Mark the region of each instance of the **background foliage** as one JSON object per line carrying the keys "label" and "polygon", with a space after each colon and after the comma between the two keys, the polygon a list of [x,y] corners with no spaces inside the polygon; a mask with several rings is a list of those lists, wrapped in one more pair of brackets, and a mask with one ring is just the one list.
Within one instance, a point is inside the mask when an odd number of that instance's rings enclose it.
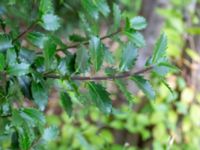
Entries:
{"label": "background foliage", "polygon": [[[57,149],[62,150],[69,149],[74,150],[78,149],[89,150],[118,150],[156,149],[195,150],[199,148],[200,132],[199,128],[200,112],[199,104],[200,98],[198,81],[200,49],[199,43],[200,5],[199,0],[188,0],[183,2],[179,0],[164,1],[160,0],[114,0],[110,1],[100,0],[91,1],[87,0],[60,0],[56,1],[44,0],[0,0],[0,7],[0,80],[0,149],[20,149],[24,150],[35,149]],[[170,61],[177,66],[180,70],[171,65]]]}

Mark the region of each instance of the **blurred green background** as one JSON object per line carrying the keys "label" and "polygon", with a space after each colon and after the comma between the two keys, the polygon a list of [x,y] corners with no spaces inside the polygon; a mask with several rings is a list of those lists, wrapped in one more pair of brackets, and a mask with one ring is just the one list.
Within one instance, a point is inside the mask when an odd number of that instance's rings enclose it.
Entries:
{"label": "blurred green background", "polygon": [[[143,32],[147,46],[141,50],[140,58],[138,60],[138,68],[144,64],[144,58],[146,58],[152,53],[152,49],[155,41],[163,31],[168,35],[168,49],[167,53],[171,60],[180,70],[178,73],[170,74],[166,77],[173,93],[165,86],[157,81],[156,79],[151,81],[157,87],[157,97],[155,101],[147,101],[143,94],[130,84],[129,88],[137,97],[132,104],[128,104],[122,94],[114,85],[109,85],[113,92],[113,101],[115,108],[112,114],[106,115],[93,107],[86,109],[77,101],[74,107],[74,114],[70,117],[63,111],[58,101],[58,96],[56,90],[52,92],[49,105],[46,111],[48,125],[54,125],[59,127],[60,133],[55,142],[49,143],[49,150],[141,150],[151,149],[156,150],[196,150],[200,149],[200,61],[200,1],[198,0],[108,0],[108,4],[114,1],[119,4],[123,12],[123,18],[139,15],[143,16],[147,19],[148,27]],[[56,13],[63,18],[62,22],[64,25],[62,30],[59,30],[60,33],[72,34],[71,32],[78,28],[79,24],[78,14],[76,10],[80,8],[80,0],[54,0]],[[23,9],[30,9],[31,6],[24,6],[22,10],[19,5],[20,9],[10,10],[10,15],[18,10],[19,18],[23,13]],[[111,23],[100,23],[102,30],[107,30]],[[10,4],[19,0],[10,0]],[[4,10],[1,7],[0,13]],[[20,21],[16,19],[16,24]],[[21,4],[25,1],[21,0]],[[6,0],[1,0],[2,3]],[[22,19],[29,17],[23,17]]]}

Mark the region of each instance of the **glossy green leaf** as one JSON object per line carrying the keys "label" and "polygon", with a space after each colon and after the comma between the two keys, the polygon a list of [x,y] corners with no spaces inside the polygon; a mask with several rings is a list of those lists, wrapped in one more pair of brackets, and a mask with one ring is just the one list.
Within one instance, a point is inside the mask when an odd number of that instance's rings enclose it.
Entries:
{"label": "glossy green leaf", "polygon": [[46,86],[45,88],[45,85],[41,83],[32,82],[31,87],[32,94],[34,102],[39,106],[40,110],[44,110],[48,102],[48,90]]}
{"label": "glossy green leaf", "polygon": [[0,71],[3,71],[4,68],[6,63],[5,58],[5,57],[1,52],[0,54]]}
{"label": "glossy green leaf", "polygon": [[83,73],[86,72],[89,66],[89,58],[87,50],[84,46],[82,46],[77,50],[76,55],[76,71],[79,72]]}
{"label": "glossy green leaf", "polygon": [[28,74],[30,71],[30,65],[26,63],[20,63],[18,64],[17,62],[16,64],[12,64],[8,66],[7,71],[9,75],[20,76]]}
{"label": "glossy green leaf", "polygon": [[49,31],[54,31],[58,29],[59,29],[60,25],[60,20],[56,15],[52,14],[46,14],[42,16],[42,25],[44,28],[45,29]]}
{"label": "glossy green leaf", "polygon": [[105,52],[101,43],[100,39],[97,37],[95,37],[93,36],[90,41],[89,44],[90,42],[90,50],[91,60],[93,64],[96,71],[98,71],[100,68],[103,62],[104,57],[105,53]]}
{"label": "glossy green leaf", "polygon": [[8,36],[0,34],[0,52],[2,52],[9,48],[12,48],[13,47],[12,43],[12,39],[11,41]]}
{"label": "glossy green leaf", "polygon": [[134,18],[130,20],[131,27],[136,30],[141,30],[146,28],[147,24],[146,19],[144,17],[138,16],[136,17],[134,17]]}
{"label": "glossy green leaf", "polygon": [[130,43],[128,43],[123,49],[122,56],[120,64],[120,70],[123,71],[127,71],[131,69],[134,65],[135,64],[138,53],[138,51],[134,44]]}
{"label": "glossy green leaf", "polygon": [[29,42],[33,44],[33,45],[38,47],[42,49],[44,48],[44,45],[45,43],[48,39],[48,37],[44,34],[40,32],[30,32],[32,33],[28,33],[27,38]]}
{"label": "glossy green leaf", "polygon": [[19,85],[22,92],[26,98],[31,99],[32,99],[31,90],[30,86],[31,88],[31,78],[28,76],[20,76],[16,79],[18,79]]}
{"label": "glossy green leaf", "polygon": [[132,76],[131,79],[131,81],[132,79],[139,88],[140,89],[141,89],[148,98],[148,99],[152,100],[155,99],[155,93],[151,85],[148,80],[144,79],[142,76],[136,75],[134,76]]}
{"label": "glossy green leaf", "polygon": [[54,57],[56,50],[56,46],[52,41],[50,38],[49,40],[45,42],[43,54],[44,54],[45,66],[47,70],[51,68],[53,60],[53,59],[55,56]]}
{"label": "glossy green leaf", "polygon": [[66,112],[67,112],[68,116],[71,116],[72,114],[72,109],[73,111],[72,104],[71,97],[69,96],[67,92],[61,92],[60,97],[61,102],[63,107]]}
{"label": "glossy green leaf", "polygon": [[162,34],[159,39],[156,43],[155,47],[154,47],[152,59],[152,63],[158,63],[160,60],[161,59],[166,55],[167,43],[167,38],[165,34]]}
{"label": "glossy green leaf", "polygon": [[45,129],[43,134],[42,139],[48,142],[51,141],[55,140],[59,133],[58,128],[54,126],[50,126],[52,127],[49,127]]}
{"label": "glossy green leaf", "polygon": [[125,34],[128,38],[130,41],[131,42],[135,45],[137,46],[135,47],[141,48],[145,46],[145,41],[143,35],[141,33],[133,31],[128,31],[130,32],[125,32]]}
{"label": "glossy green leaf", "polygon": [[98,108],[102,111],[106,113],[110,113],[112,109],[112,102],[109,96],[109,94],[103,86],[97,83],[91,82],[88,83],[89,92],[91,96],[92,99]]}
{"label": "glossy green leaf", "polygon": [[113,6],[113,10],[114,24],[114,28],[117,29],[120,27],[121,15],[121,11],[118,5],[114,3]]}

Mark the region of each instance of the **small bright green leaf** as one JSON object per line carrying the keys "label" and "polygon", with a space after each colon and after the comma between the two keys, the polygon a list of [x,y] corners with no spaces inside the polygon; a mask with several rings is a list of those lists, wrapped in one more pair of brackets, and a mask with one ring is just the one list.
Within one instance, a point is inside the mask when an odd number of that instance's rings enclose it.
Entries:
{"label": "small bright green leaf", "polygon": [[38,32],[30,32],[32,33],[28,33],[27,37],[28,41],[32,43],[34,45],[42,49],[44,48],[44,44],[48,39],[49,38],[42,33]]}
{"label": "small bright green leaf", "polygon": [[98,108],[102,111],[106,113],[110,113],[112,109],[112,102],[109,96],[109,94],[103,86],[97,83],[91,82],[88,83],[89,92],[91,96],[92,99]]}
{"label": "small bright green leaf", "polygon": [[60,26],[60,20],[56,15],[52,14],[46,14],[42,16],[42,25],[44,28],[45,29],[49,31],[53,31],[57,30]]}
{"label": "small bright green leaf", "polygon": [[148,99],[152,100],[155,99],[155,93],[151,85],[148,80],[144,79],[142,76],[136,75],[134,76],[131,77],[131,78],[136,84],[139,88],[140,89],[141,89],[148,98]]}
{"label": "small bright green leaf", "polygon": [[4,68],[6,63],[4,55],[1,53],[0,54],[0,71],[3,71]]}
{"label": "small bright green leaf", "polygon": [[120,66],[120,70],[122,71],[126,71],[132,68],[135,63],[138,53],[138,51],[134,44],[133,44],[129,42],[123,49],[121,61]]}
{"label": "small bright green leaf", "polygon": [[69,96],[67,92],[61,92],[60,97],[61,102],[63,107],[67,113],[69,117],[70,116],[72,115],[72,109],[73,111],[72,104],[71,97]]}
{"label": "small bright green leaf", "polygon": [[96,71],[98,71],[100,68],[103,62],[104,57],[105,53],[104,49],[103,48],[102,44],[99,38],[93,36],[90,41],[90,53],[92,62]]}
{"label": "small bright green leaf", "polygon": [[161,59],[165,56],[167,47],[167,38],[165,34],[162,34],[159,39],[156,43],[155,47],[154,47],[152,59],[152,63],[158,63],[160,59]]}
{"label": "small bright green leaf", "polygon": [[17,64],[18,63],[9,65],[7,71],[9,75],[20,76],[27,74],[30,72],[30,68],[29,70],[30,65],[25,63],[21,63]]}
{"label": "small bright green leaf", "polygon": [[52,41],[51,39],[50,39],[46,41],[44,47],[44,52],[43,50],[45,62],[45,66],[47,70],[51,68],[53,60],[56,50],[56,46]]}
{"label": "small bright green leaf", "polygon": [[138,16],[136,17],[134,17],[134,18],[130,20],[131,27],[136,30],[141,30],[146,28],[147,24],[146,19],[144,17]]}
{"label": "small bright green leaf", "polygon": [[77,50],[76,55],[77,55],[76,58],[76,71],[79,72],[83,73],[86,72],[89,66],[89,58],[87,50],[84,46],[82,46]]}
{"label": "small bright green leaf", "polygon": [[39,10],[42,14],[53,13],[54,9],[53,10],[53,5],[52,0],[40,0],[39,9]]}
{"label": "small bright green leaf", "polygon": [[31,87],[32,94],[34,102],[39,106],[40,110],[44,110],[46,105],[47,105],[48,101],[48,89],[41,83],[32,82]]}
{"label": "small bright green leaf", "polygon": [[13,47],[12,42],[9,38],[8,36],[0,34],[0,52],[7,50],[5,49],[12,48]]}
{"label": "small bright green leaf", "polygon": [[145,46],[145,42],[144,38],[142,34],[136,31],[137,32],[133,31],[128,31],[130,32],[125,32],[125,34],[132,43],[136,45],[136,47],[141,48]]}
{"label": "small bright green leaf", "polygon": [[121,15],[121,11],[118,5],[114,3],[113,5],[113,9],[114,23],[114,28],[117,29],[120,27]]}
{"label": "small bright green leaf", "polygon": [[58,128],[54,126],[50,127],[45,129],[43,134],[42,139],[48,142],[51,141],[55,140],[59,133]]}

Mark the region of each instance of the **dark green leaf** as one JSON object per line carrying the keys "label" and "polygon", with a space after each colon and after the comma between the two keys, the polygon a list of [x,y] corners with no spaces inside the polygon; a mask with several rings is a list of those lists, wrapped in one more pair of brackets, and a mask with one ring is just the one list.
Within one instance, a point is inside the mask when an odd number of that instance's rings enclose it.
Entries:
{"label": "dark green leaf", "polygon": [[44,28],[45,29],[49,31],[53,31],[57,30],[60,26],[60,20],[56,15],[52,14],[46,14],[42,16],[42,25]]}
{"label": "dark green leaf", "polygon": [[100,39],[96,37],[93,36],[90,41],[90,53],[92,61],[93,64],[96,71],[98,71],[100,68],[103,62],[104,57],[105,53],[105,52],[101,43]]}
{"label": "dark green leaf", "polygon": [[131,27],[136,30],[141,30],[146,28],[147,24],[146,19],[144,17],[138,16],[136,17],[134,17],[134,18],[130,20]]}
{"label": "dark green leaf", "polygon": [[48,89],[41,83],[32,82],[31,88],[32,94],[34,101],[39,107],[41,110],[44,110],[48,102]]}
{"label": "dark green leaf", "polygon": [[133,76],[131,78],[136,84],[144,93],[147,97],[151,100],[155,99],[155,93],[151,85],[148,80],[145,79],[141,76],[137,75]]}
{"label": "dark green leaf", "polygon": [[43,53],[44,53],[45,64],[46,70],[50,69],[52,65],[53,60],[56,50],[56,46],[52,41],[50,38],[49,40],[45,42],[44,49]]}
{"label": "dark green leaf", "polygon": [[110,113],[112,109],[112,104],[111,100],[109,96],[109,94],[103,86],[99,84],[93,82],[89,82],[88,85],[89,91],[92,99],[98,108],[102,111],[106,113]]}
{"label": "dark green leaf", "polygon": [[61,92],[60,97],[62,105],[65,110],[70,117],[72,114],[72,109],[73,111],[71,98],[68,94],[69,93],[63,92]]}
{"label": "dark green leaf", "polygon": [[53,10],[53,5],[52,0],[40,0],[39,9],[39,10],[42,14],[53,13],[54,9]]}
{"label": "dark green leaf", "polygon": [[31,90],[31,79],[27,76],[20,76],[19,78],[18,76],[18,81],[21,88],[21,90],[25,97],[29,98],[27,99],[32,99]]}
{"label": "dark green leaf", "polygon": [[135,63],[138,53],[137,49],[134,44],[130,43],[128,43],[124,48],[122,54],[122,56],[120,66],[120,70],[122,71],[126,71],[132,68]]}
{"label": "dark green leaf", "polygon": [[32,143],[34,139],[34,134],[32,130],[27,126],[24,124],[23,126],[19,127],[17,127],[17,131],[19,135],[19,141],[20,149],[23,150],[28,150]]}
{"label": "dark green leaf", "polygon": [[12,42],[9,38],[8,36],[0,34],[0,52],[2,52],[9,48],[12,48],[13,47]]}
{"label": "dark green leaf", "polygon": [[89,58],[87,50],[84,46],[82,46],[77,50],[76,55],[76,71],[79,72],[83,73],[86,72],[89,66]]}
{"label": "dark green leaf", "polygon": [[69,36],[69,40],[75,42],[82,42],[88,40],[86,38],[80,35],[76,34],[73,34]]}
{"label": "dark green leaf", "polygon": [[5,58],[5,57],[1,52],[0,55],[0,71],[3,71],[6,63]]}

